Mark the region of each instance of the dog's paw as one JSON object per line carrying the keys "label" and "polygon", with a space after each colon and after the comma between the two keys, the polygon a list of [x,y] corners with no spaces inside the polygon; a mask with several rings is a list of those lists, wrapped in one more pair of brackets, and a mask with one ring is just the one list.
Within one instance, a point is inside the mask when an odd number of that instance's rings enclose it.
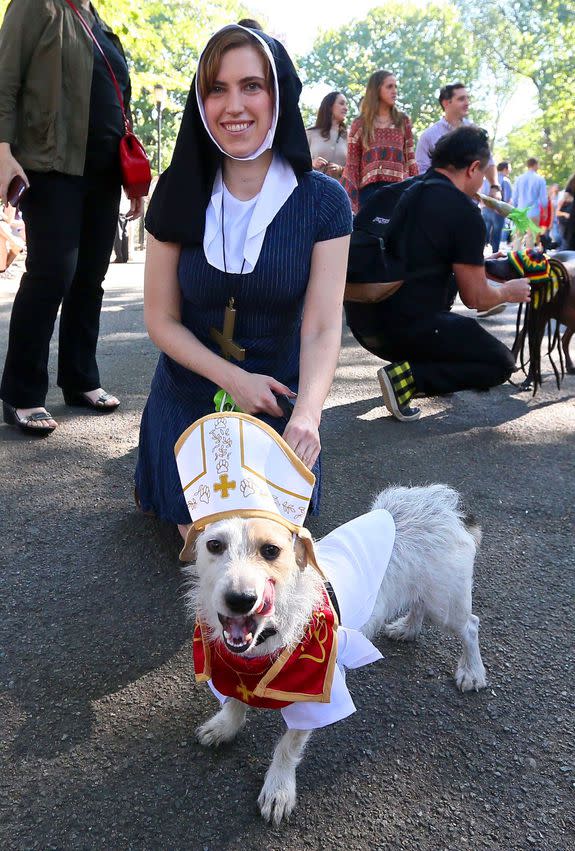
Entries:
{"label": "dog's paw", "polygon": [[383,630],[384,634],[389,638],[396,641],[401,641],[410,642],[416,640],[421,630],[421,624],[413,621],[408,614],[393,622],[384,625]]}
{"label": "dog's paw", "polygon": [[216,747],[224,743],[232,741],[238,732],[237,728],[232,728],[224,719],[220,718],[216,716],[195,730],[199,743],[206,747]]}
{"label": "dog's paw", "polygon": [[296,782],[294,774],[280,776],[274,773],[267,775],[258,799],[258,803],[262,817],[268,822],[277,827],[283,820],[289,818],[296,804]]}
{"label": "dog's paw", "polygon": [[484,667],[473,670],[460,662],[455,673],[455,682],[460,691],[464,692],[473,691],[479,691],[487,686],[486,673]]}

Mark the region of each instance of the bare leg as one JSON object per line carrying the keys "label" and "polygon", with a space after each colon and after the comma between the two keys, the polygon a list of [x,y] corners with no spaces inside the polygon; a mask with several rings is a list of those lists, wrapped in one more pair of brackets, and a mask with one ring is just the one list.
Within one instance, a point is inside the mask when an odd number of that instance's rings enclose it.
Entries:
{"label": "bare leg", "polygon": [[421,630],[422,625],[425,612],[425,608],[422,601],[416,601],[411,607],[406,615],[389,624],[384,625],[384,632],[386,636],[393,640],[412,641],[416,640]]}
{"label": "bare leg", "polygon": [[272,762],[266,774],[264,784],[258,798],[258,803],[263,818],[277,826],[284,818],[288,818],[296,804],[296,768],[301,760],[305,746],[312,731],[288,730],[280,740],[274,752]]}
{"label": "bare leg", "polygon": [[455,674],[456,685],[462,692],[473,690],[477,691],[486,686],[486,675],[480,652],[478,638],[479,618],[471,613],[464,628],[458,633],[463,643],[463,652],[458,664]]}
{"label": "bare leg", "polygon": [[230,699],[225,703],[220,711],[210,720],[198,728],[196,732],[199,742],[205,746],[216,746],[233,740],[245,722],[247,706],[241,702],[234,699]]}

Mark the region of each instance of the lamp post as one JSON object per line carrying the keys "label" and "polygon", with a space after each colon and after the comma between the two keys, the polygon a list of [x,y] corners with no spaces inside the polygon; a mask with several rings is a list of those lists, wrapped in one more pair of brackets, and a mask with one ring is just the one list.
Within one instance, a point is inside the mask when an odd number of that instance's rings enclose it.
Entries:
{"label": "lamp post", "polygon": [[154,96],[156,109],[157,131],[157,168],[158,176],[161,172],[161,144],[162,122],[162,111],[165,100],[166,92],[163,86],[159,83],[154,86]]}

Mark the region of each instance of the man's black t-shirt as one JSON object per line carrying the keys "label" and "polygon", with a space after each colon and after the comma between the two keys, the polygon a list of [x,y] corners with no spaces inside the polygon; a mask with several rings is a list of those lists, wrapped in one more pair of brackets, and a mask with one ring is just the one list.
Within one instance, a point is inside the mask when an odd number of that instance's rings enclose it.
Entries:
{"label": "man's black t-shirt", "polygon": [[[449,309],[453,293],[453,264],[483,265],[486,230],[479,208],[467,195],[458,189],[446,176],[434,171],[433,182],[427,185],[425,180],[418,181],[404,193],[393,215],[394,227],[385,248],[399,257],[405,268],[405,281],[398,291],[383,303],[386,307],[381,312],[382,317],[388,318],[427,316],[438,311]],[[429,273],[421,274],[427,267],[434,267]]]}

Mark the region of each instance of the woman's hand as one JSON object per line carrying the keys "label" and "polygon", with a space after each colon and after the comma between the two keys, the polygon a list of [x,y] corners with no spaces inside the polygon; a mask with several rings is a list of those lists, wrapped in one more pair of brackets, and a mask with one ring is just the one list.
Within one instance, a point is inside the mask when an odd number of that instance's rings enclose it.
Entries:
{"label": "woman's hand", "polygon": [[249,373],[239,368],[229,386],[224,388],[232,397],[242,412],[250,414],[265,413],[275,417],[282,417],[283,414],[274,394],[284,394],[292,398],[296,396],[290,388],[270,376]]}
{"label": "woman's hand", "polygon": [[328,164],[327,160],[322,157],[317,156],[312,161],[312,167],[316,170],[324,171]]}
{"label": "woman's hand", "polygon": [[130,208],[125,218],[129,221],[135,220],[142,216],[144,203],[144,199],[142,197],[130,199]]}
{"label": "woman's hand", "polygon": [[5,203],[7,200],[8,187],[15,176],[20,176],[29,187],[29,181],[24,171],[16,159],[12,155],[9,143],[0,143],[0,197]]}
{"label": "woman's hand", "polygon": [[343,167],[335,163],[329,162],[325,168],[325,173],[330,176],[337,178],[341,177],[343,171]]}
{"label": "woman's hand", "polygon": [[318,424],[312,418],[305,414],[299,414],[295,410],[291,417],[282,436],[286,442],[305,465],[311,470],[320,452],[321,447]]}

